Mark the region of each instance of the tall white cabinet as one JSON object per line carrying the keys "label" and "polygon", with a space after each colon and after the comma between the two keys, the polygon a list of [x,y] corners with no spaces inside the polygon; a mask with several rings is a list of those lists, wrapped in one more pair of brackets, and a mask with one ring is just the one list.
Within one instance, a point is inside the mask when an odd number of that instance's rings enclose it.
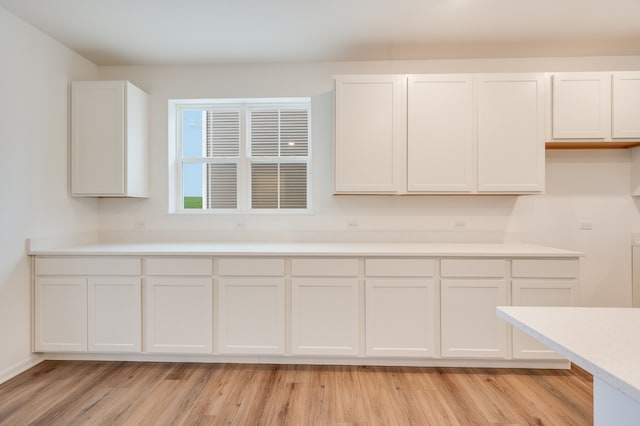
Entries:
{"label": "tall white cabinet", "polygon": [[335,193],[397,193],[403,190],[404,182],[404,142],[406,138],[406,100],[405,80],[400,75],[377,75],[373,76],[340,76],[335,79]]}
{"label": "tall white cabinet", "polygon": [[148,193],[148,103],[147,94],[129,82],[125,81],[73,81],[71,87],[71,195],[76,196],[103,197],[146,197]]}
{"label": "tall white cabinet", "polygon": [[475,167],[474,154],[475,142],[473,92],[473,77],[468,75],[451,76],[447,75],[410,75],[408,81],[407,192],[450,192],[471,193],[475,188]]}
{"label": "tall white cabinet", "polygon": [[[377,193],[412,194],[539,193],[544,190],[545,95],[546,81],[544,74],[460,74],[456,75],[362,76],[343,76],[336,78],[335,141],[335,192],[356,194]],[[359,112],[374,108],[380,113],[376,119],[373,112],[358,116]],[[406,96],[406,110],[395,105]],[[345,181],[358,182],[358,185],[342,186]],[[383,86],[378,80],[383,78],[392,81]],[[400,184],[389,185],[391,175],[398,177],[392,181]]]}

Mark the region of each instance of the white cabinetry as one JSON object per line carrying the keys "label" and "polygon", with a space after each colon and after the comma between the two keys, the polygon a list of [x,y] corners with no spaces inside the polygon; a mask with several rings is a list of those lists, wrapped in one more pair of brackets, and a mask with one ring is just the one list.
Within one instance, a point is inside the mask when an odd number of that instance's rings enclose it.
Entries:
{"label": "white cabinetry", "polygon": [[441,259],[441,353],[443,357],[480,358],[504,358],[507,354],[507,324],[496,316],[496,306],[508,305],[506,275],[506,259]]}
{"label": "white cabinetry", "polygon": [[534,193],[544,191],[545,156],[544,111],[544,76],[540,74],[507,74],[503,75],[484,75],[476,77],[478,97],[477,110],[478,192]]}
{"label": "white cabinetry", "polygon": [[[557,259],[513,259],[512,264],[512,306],[576,306],[578,299],[578,280],[579,262],[576,258],[571,260]],[[519,359],[563,359],[559,355],[520,330],[513,329],[512,340],[513,357]]]}
{"label": "white cabinetry", "polygon": [[283,258],[222,258],[218,260],[217,313],[217,352],[225,354],[285,354],[285,262]]}
{"label": "white cabinetry", "polygon": [[137,277],[89,277],[88,282],[88,350],[92,352],[140,352],[142,339],[141,322],[141,279]]}
{"label": "white cabinetry", "polygon": [[410,75],[408,79],[407,188],[408,192],[472,192],[475,188],[474,122],[473,93],[473,78],[469,75]]}
{"label": "white cabinetry", "polygon": [[139,352],[141,348],[141,262],[139,258],[81,257],[55,258],[37,258],[35,264],[35,284],[34,301],[35,337],[34,350],[40,352]]}
{"label": "white cabinetry", "polygon": [[36,352],[87,352],[87,293],[86,278],[78,277],[36,277],[35,284],[35,343],[34,348]]}
{"label": "white cabinetry", "polygon": [[436,287],[434,277],[434,259],[416,259],[373,258],[365,260],[366,292],[366,356],[388,356],[433,357],[437,355],[437,343],[436,324],[439,311],[436,296]]}
{"label": "white cabinetry", "polygon": [[596,73],[558,73],[553,75],[553,89],[552,93],[553,103],[552,137],[556,139],[593,139],[597,142],[629,138],[640,138],[640,72],[598,72]]}
{"label": "white cabinetry", "polygon": [[[498,74],[462,75],[357,76],[344,76],[336,78],[336,102],[335,169],[336,193],[395,193],[399,194],[494,193],[536,193],[544,190],[544,126],[545,114],[544,99],[546,80],[543,74]],[[405,97],[407,109],[397,105]]]}
{"label": "white cabinetry", "polygon": [[71,83],[71,192],[73,196],[130,197],[146,197],[148,192],[147,161],[148,153],[147,130],[147,94],[127,81],[80,81]]}
{"label": "white cabinetry", "polygon": [[340,76],[335,80],[335,193],[396,193],[402,191],[404,184],[404,145],[406,141],[406,125],[405,82],[401,75],[377,75],[373,76]]}
{"label": "white cabinetry", "polygon": [[291,353],[297,355],[358,355],[360,351],[360,299],[359,260],[352,258],[331,258],[315,259],[293,258],[291,264]]}
{"label": "white cabinetry", "polygon": [[145,258],[146,279],[145,284],[145,351],[155,353],[212,353],[213,305],[212,258]]}

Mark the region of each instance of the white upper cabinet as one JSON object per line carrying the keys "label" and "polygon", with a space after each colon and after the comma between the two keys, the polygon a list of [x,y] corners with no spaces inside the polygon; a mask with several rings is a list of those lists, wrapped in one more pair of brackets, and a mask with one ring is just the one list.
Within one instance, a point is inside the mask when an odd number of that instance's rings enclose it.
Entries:
{"label": "white upper cabinet", "polygon": [[127,81],[82,81],[71,83],[71,192],[73,196],[106,197],[146,197],[148,193],[147,160],[148,155],[147,126],[148,104],[147,94]]}
{"label": "white upper cabinet", "polygon": [[474,188],[474,166],[473,150],[474,142],[473,119],[473,84],[472,77],[467,75],[454,76],[444,75],[413,75],[408,77],[408,114],[407,161],[407,192],[472,192]]}
{"label": "white upper cabinet", "polygon": [[358,194],[377,193],[410,194],[537,193],[544,190],[544,163],[545,77],[541,74],[444,75],[443,74],[399,76],[345,76],[336,78],[335,192]]}
{"label": "white upper cabinet", "polygon": [[611,73],[559,73],[553,75],[552,130],[552,136],[556,139],[570,138],[605,139],[610,135],[611,125]]}
{"label": "white upper cabinet", "polygon": [[335,83],[335,193],[397,193],[403,190],[404,158],[404,146],[406,139],[406,110],[404,80],[400,75],[376,75],[372,76],[345,76],[337,77]]}
{"label": "white upper cabinet", "polygon": [[613,77],[612,119],[612,138],[640,138],[640,72],[614,72]]}
{"label": "white upper cabinet", "polygon": [[552,129],[552,139],[593,139],[597,141],[610,141],[614,139],[640,138],[640,72],[598,72],[596,73],[558,73],[553,75],[553,85],[552,106],[553,110]]}
{"label": "white upper cabinet", "polygon": [[544,188],[545,159],[544,110],[544,93],[545,79],[542,74],[506,74],[477,76],[477,157],[477,178],[478,192],[487,193],[529,193],[542,192]]}

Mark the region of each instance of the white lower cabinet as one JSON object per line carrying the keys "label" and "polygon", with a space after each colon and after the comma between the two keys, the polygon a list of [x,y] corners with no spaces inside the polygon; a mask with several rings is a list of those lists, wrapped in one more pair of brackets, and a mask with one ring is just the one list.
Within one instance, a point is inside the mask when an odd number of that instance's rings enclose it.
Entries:
{"label": "white lower cabinet", "polygon": [[359,268],[359,260],[354,258],[293,258],[291,262],[291,351],[292,355],[342,355],[351,356],[360,354],[360,322],[361,306]]}
{"label": "white lower cabinet", "polygon": [[496,306],[508,305],[507,290],[507,261],[503,258],[453,258],[455,259],[441,259],[441,356],[446,357],[473,358],[503,358],[507,356],[507,324],[496,316]]}
{"label": "white lower cabinet", "polygon": [[245,258],[218,258],[217,269],[218,278],[217,285],[216,322],[217,352],[223,354],[257,354],[284,355],[285,349],[285,258],[253,257]]}
{"label": "white lower cabinet", "polygon": [[381,259],[365,259],[366,293],[366,352],[367,356],[398,357],[437,357],[437,336],[436,331],[437,315],[439,311],[436,301],[436,283],[434,279],[434,259],[405,259],[381,258]]}
{"label": "white lower cabinet", "polygon": [[[514,259],[512,263],[512,305],[517,306],[576,306],[578,301],[578,275],[579,263],[577,259]],[[513,327],[512,332],[512,346],[513,358],[520,359],[563,359],[558,354],[525,333]]]}
{"label": "white lower cabinet", "polygon": [[35,281],[35,310],[34,314],[35,324],[35,337],[34,348],[36,352],[85,352],[87,348],[87,279],[83,277],[37,277]]}
{"label": "white lower cabinet", "polygon": [[68,257],[35,257],[34,318],[34,351],[41,352],[141,352],[141,259],[136,257],[98,256],[70,256]]}
{"label": "white lower cabinet", "polygon": [[208,277],[148,277],[145,284],[145,351],[155,353],[183,353],[187,354],[212,353],[212,279]]}
{"label": "white lower cabinet", "polygon": [[89,277],[88,282],[88,352],[140,352],[142,336],[141,325],[142,321],[141,302],[141,279],[137,277]]}
{"label": "white lower cabinet", "polygon": [[218,286],[217,310],[218,318],[217,324],[218,352],[224,354],[284,354],[285,348],[285,292],[284,279],[275,277],[225,277],[219,279]]}
{"label": "white lower cabinet", "polygon": [[507,354],[507,323],[496,316],[496,307],[508,304],[505,279],[493,279],[480,278],[476,279],[442,279],[441,286],[441,353],[443,357],[476,358],[504,358]]}

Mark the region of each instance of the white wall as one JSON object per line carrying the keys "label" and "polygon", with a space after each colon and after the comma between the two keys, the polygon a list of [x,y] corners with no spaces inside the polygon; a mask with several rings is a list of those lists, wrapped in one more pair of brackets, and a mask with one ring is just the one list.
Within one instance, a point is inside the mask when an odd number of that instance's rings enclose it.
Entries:
{"label": "white wall", "polygon": [[0,111],[0,243],[0,348],[0,381],[31,365],[36,358],[31,355],[31,294],[30,263],[25,251],[26,238],[82,232],[97,232],[97,201],[92,199],[82,200],[68,198],[67,160],[68,150],[68,95],[68,80],[97,78],[97,67],[4,10],[0,8]]}
{"label": "white wall", "polygon": [[[385,196],[331,196],[332,168],[332,78],[334,74],[353,73],[501,72],[628,70],[640,69],[640,57],[599,57],[595,58],[540,58],[476,60],[387,61],[346,63],[258,64],[249,65],[100,67],[100,79],[129,79],[150,94],[151,110],[151,197],[146,200],[100,200],[100,229],[103,240],[121,240],[177,238],[176,231],[186,239],[258,240],[281,239],[285,240],[486,241],[521,240],[584,252],[581,299],[583,305],[629,306],[631,297],[630,241],[632,224],[639,214],[629,194],[629,151],[621,150],[547,152],[547,193],[540,196],[401,197]],[[167,173],[167,100],[174,98],[241,97],[278,97],[283,96],[312,96],[313,153],[313,213],[309,215],[218,215],[184,216],[168,214]],[[578,231],[578,221],[593,221],[593,231]],[[465,231],[454,231],[453,224],[458,219],[468,223]],[[134,231],[135,222],[145,225],[146,232]]]}

